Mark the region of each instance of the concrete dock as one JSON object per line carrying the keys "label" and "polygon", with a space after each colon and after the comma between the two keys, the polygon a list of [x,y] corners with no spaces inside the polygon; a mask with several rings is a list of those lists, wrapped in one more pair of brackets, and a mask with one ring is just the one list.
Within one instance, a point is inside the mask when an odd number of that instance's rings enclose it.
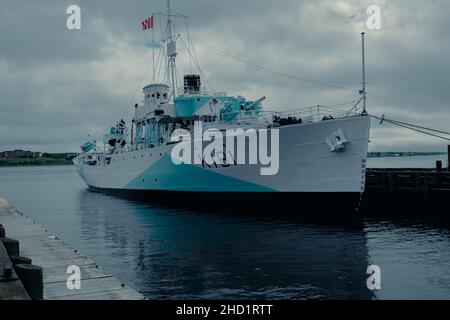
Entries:
{"label": "concrete dock", "polygon": [[[5,200],[0,198],[0,222],[5,228],[8,237],[13,238],[20,241],[20,255],[25,256],[32,259],[32,264],[43,267],[44,293],[44,299],[55,300],[140,300],[145,299],[141,294],[123,284],[112,275],[107,273],[93,261],[69,246],[56,236],[49,233],[47,229],[21,213],[13,207]],[[81,273],[81,289],[68,289],[67,282],[72,273],[67,273],[67,268],[72,265],[79,266]],[[5,300],[5,293],[0,292],[0,296]]]}

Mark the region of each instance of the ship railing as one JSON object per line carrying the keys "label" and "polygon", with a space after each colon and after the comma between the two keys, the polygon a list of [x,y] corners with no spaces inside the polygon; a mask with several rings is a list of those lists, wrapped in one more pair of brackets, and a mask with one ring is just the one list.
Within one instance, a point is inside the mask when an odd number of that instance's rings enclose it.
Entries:
{"label": "ship railing", "polygon": [[331,106],[319,105],[313,106],[294,109],[286,111],[266,111],[271,113],[275,116],[282,118],[291,117],[295,117],[307,122],[316,121],[320,121],[325,119],[336,118],[344,118],[352,116],[361,115],[363,110],[359,99],[341,106]]}
{"label": "ship railing", "polygon": [[197,88],[199,87],[182,87],[177,89],[181,96],[186,95],[202,95],[223,97],[226,96],[226,92],[222,91],[213,91],[205,87]]}
{"label": "ship railing", "polygon": [[[206,128],[211,127],[220,129],[235,125],[235,126],[248,127],[266,127],[272,124],[273,119],[272,115],[266,112],[257,110],[252,110],[250,111],[242,111],[222,113],[219,118],[217,122],[208,122],[202,125]],[[231,120],[225,120],[229,118]]]}
{"label": "ship railing", "polygon": [[312,107],[307,107],[284,111],[255,110],[247,111],[246,110],[222,113],[220,118],[219,123],[223,123],[224,126],[232,124],[249,124],[264,126],[276,122],[281,119],[285,119],[295,123],[313,122],[338,118],[344,118],[359,115],[362,113],[362,107],[356,104],[349,111],[348,107],[328,106],[324,106],[320,105]]}

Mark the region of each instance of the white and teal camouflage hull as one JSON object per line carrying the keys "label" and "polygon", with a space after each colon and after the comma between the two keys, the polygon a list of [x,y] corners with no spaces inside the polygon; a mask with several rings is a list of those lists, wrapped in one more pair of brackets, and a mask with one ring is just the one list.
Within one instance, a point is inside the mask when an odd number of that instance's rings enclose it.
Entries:
{"label": "white and teal camouflage hull", "polygon": [[[174,144],[108,155],[108,161],[99,159],[93,163],[79,161],[75,163],[78,171],[85,183],[92,189],[128,193],[150,191],[162,192],[235,193],[249,194],[276,193],[312,193],[316,194],[337,193],[359,194],[364,191],[366,162],[368,147],[370,120],[369,116],[364,115],[331,120],[283,126],[279,128],[279,169],[276,175],[261,175],[260,165],[231,165],[227,166],[215,165],[173,164],[171,153]],[[337,152],[330,147],[329,141],[337,131],[342,132],[347,142],[344,149]]]}

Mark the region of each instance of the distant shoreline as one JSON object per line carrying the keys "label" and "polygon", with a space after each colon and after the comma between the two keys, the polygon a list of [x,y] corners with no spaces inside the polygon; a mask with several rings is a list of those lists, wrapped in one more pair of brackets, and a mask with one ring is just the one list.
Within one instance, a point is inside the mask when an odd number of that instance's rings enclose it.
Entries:
{"label": "distant shoreline", "polygon": [[71,160],[63,159],[41,158],[0,158],[0,167],[9,167],[32,166],[43,166],[64,165],[73,165],[73,162]]}
{"label": "distant shoreline", "polygon": [[[44,157],[39,158],[0,158],[0,167],[11,167],[34,166],[45,166],[66,165],[68,166],[73,164],[72,160],[66,158]],[[444,155],[448,153],[442,152],[368,152],[368,158],[378,158],[401,157],[427,156],[438,155]]]}
{"label": "distant shoreline", "polygon": [[368,152],[368,157],[370,158],[385,157],[383,158],[392,157],[407,157],[424,156],[445,155],[448,153],[446,152]]}

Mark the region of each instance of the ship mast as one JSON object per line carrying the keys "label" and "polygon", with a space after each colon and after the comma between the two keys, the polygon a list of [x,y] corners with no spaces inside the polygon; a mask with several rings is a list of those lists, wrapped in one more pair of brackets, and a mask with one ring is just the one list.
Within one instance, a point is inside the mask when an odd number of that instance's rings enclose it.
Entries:
{"label": "ship mast", "polygon": [[359,93],[363,95],[363,112],[365,115],[366,111],[366,99],[367,95],[366,88],[366,83],[365,64],[365,32],[362,32],[361,34],[362,54],[362,89]]}
{"label": "ship mast", "polygon": [[168,67],[168,73],[170,85],[172,86],[172,95],[174,99],[176,95],[176,85],[175,81],[176,65],[176,58],[177,54],[176,47],[176,37],[174,34],[174,30],[171,11],[170,0],[167,0],[168,20],[168,34],[167,45]]}

